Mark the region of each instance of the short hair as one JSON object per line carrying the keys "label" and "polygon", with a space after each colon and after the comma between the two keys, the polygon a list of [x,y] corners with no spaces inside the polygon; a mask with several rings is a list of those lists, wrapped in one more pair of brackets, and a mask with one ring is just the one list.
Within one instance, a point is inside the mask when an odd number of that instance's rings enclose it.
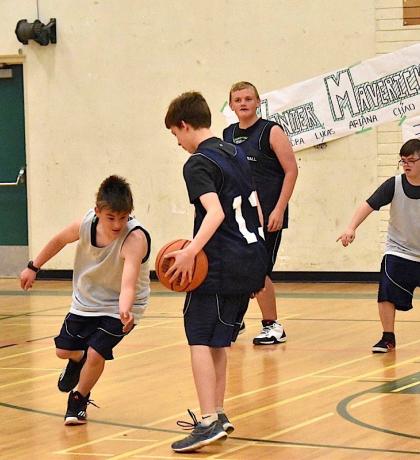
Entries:
{"label": "short hair", "polygon": [[257,88],[252,83],[245,81],[241,81],[233,84],[230,90],[229,95],[229,104],[231,101],[232,97],[232,93],[238,91],[249,88],[253,89],[254,93],[258,100],[260,100],[260,97]]}
{"label": "short hair", "polygon": [[132,193],[130,186],[124,178],[116,175],[111,175],[102,182],[96,196],[96,205],[99,210],[105,209],[106,208],[114,212],[126,212],[131,213],[134,209]]}
{"label": "short hair", "polygon": [[420,156],[420,139],[415,138],[409,140],[403,144],[400,150],[400,156],[402,157],[406,157],[411,155],[417,153],[418,156]]}
{"label": "short hair", "polygon": [[174,126],[181,127],[181,122],[183,121],[191,126],[195,129],[204,128],[210,128],[211,124],[211,113],[208,104],[200,92],[190,91],[192,92],[185,92],[173,100],[170,104],[165,117],[165,126],[169,129]]}

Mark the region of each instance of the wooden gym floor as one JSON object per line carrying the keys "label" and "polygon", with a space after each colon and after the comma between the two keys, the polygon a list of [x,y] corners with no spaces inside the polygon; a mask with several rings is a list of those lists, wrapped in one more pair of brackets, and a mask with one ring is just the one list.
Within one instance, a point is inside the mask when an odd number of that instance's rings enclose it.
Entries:
{"label": "wooden gym floor", "polygon": [[381,330],[376,308],[376,284],[277,284],[278,305],[289,339],[285,344],[254,348],[251,340],[260,327],[258,307],[253,300],[246,318],[246,329],[229,353],[229,374],[225,408],[236,429],[225,443],[207,447],[195,454],[174,454],[170,448],[170,443],[186,434],[175,424],[178,419],[188,420],[187,408],[198,409],[190,368],[188,348],[184,338],[182,319],[183,296],[165,291],[159,284],[153,283],[150,305],[142,322],[115,350],[116,359],[108,364],[101,379],[93,391],[92,398],[100,407],[88,406],[89,422],[86,426],[64,427],[62,418],[66,408],[66,395],[57,391],[56,384],[63,362],[55,357],[53,338],[58,332],[70,301],[71,287],[69,282],[38,282],[30,293],[21,292],[17,280],[0,280],[0,459],[9,459],[189,459],[239,460],[256,459],[409,459],[420,455],[420,304],[418,296],[410,312],[397,314],[397,351],[383,355],[371,354],[370,347],[379,339]]}

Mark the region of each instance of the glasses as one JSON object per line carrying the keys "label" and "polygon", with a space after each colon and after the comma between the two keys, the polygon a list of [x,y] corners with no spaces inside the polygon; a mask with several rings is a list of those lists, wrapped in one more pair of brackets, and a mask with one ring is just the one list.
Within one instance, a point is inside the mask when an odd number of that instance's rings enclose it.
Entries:
{"label": "glasses", "polygon": [[403,166],[414,166],[415,163],[420,160],[420,158],[418,158],[414,160],[404,160],[402,159],[398,161],[398,165]]}

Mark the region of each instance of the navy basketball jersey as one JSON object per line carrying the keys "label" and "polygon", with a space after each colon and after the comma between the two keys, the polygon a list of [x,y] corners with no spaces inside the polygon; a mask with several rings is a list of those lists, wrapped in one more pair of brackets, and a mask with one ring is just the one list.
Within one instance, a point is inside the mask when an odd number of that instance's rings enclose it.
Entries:
{"label": "navy basketball jersey", "polygon": [[[244,150],[250,163],[255,185],[263,212],[265,224],[267,224],[269,215],[276,205],[279,198],[285,174],[283,169],[274,151],[271,149],[269,141],[270,130],[275,126],[281,126],[274,122],[260,118],[252,125],[245,129],[241,129],[238,122],[227,127],[223,132],[223,137],[225,141],[238,145]],[[288,209],[286,208],[283,221],[283,228],[287,228],[288,222]]]}
{"label": "navy basketball jersey", "polygon": [[[252,182],[250,168],[244,152],[232,145],[228,144],[214,137],[210,142],[206,141],[194,155],[200,155],[217,166],[222,176],[222,183],[217,193],[225,215],[224,220],[213,236],[203,248],[209,258],[209,272],[206,280],[196,291],[206,293],[235,294],[256,292],[264,286],[267,261],[267,255],[258,218],[256,196]],[[194,223],[194,236],[199,229],[206,214],[205,210],[200,201],[196,199],[195,204],[196,213]]]}

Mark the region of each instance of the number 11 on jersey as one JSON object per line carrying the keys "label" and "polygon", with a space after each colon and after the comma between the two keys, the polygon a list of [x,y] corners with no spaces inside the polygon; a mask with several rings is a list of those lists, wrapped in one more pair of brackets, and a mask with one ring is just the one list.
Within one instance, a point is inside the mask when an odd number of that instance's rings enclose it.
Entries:
{"label": "number 11 on jersey", "polygon": [[[249,231],[246,225],[246,223],[242,213],[242,196],[238,196],[234,198],[232,207],[235,211],[235,218],[238,224],[239,230],[240,232],[246,240],[248,244],[257,242],[257,237],[254,233]],[[257,207],[257,202],[256,193],[257,192],[253,191],[248,198],[248,200],[252,207]],[[264,239],[262,226],[258,230],[260,234]]]}

